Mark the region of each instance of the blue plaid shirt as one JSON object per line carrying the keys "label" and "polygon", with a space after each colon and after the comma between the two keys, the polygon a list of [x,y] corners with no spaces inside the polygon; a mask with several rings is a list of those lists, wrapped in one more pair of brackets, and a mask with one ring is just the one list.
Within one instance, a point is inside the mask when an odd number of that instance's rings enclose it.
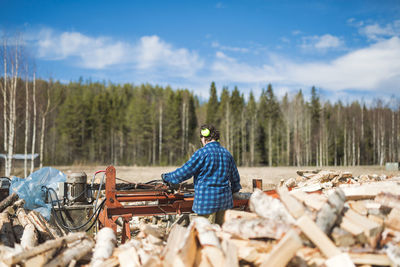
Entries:
{"label": "blue plaid shirt", "polygon": [[173,184],[177,184],[194,176],[195,195],[192,210],[198,214],[209,214],[221,210],[229,209],[233,207],[233,202],[232,193],[238,192],[241,188],[240,181],[240,177],[236,165],[232,156],[229,151],[220,145],[219,142],[210,142],[200,149],[196,151],[190,159],[181,167],[172,172],[168,173],[164,175],[164,180]]}

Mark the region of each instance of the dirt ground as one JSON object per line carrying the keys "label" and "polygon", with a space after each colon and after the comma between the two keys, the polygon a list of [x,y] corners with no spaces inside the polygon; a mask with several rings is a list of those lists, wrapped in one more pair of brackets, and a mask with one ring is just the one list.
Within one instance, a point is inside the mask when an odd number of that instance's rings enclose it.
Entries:
{"label": "dirt ground", "polygon": [[[372,174],[392,176],[400,176],[400,171],[386,171],[384,166],[358,166],[338,167],[331,166],[322,168],[310,167],[240,167],[238,169],[241,177],[242,191],[247,192],[251,191],[252,185],[252,179],[262,179],[264,190],[268,188],[270,184],[277,184],[282,179],[286,180],[293,177],[294,179],[297,175],[296,170],[313,170],[320,169],[325,170],[348,171],[352,173],[354,177],[364,174],[372,175]],[[129,182],[144,182],[156,179],[161,179],[160,174],[174,170],[178,167],[171,166],[165,167],[148,167],[116,166],[117,178],[125,180]],[[75,165],[73,166],[55,166],[55,168],[60,170],[67,174],[71,172],[83,171],[87,173],[89,180],[97,170],[105,170],[106,166],[85,166]],[[103,175],[99,174],[96,177],[98,181]]]}

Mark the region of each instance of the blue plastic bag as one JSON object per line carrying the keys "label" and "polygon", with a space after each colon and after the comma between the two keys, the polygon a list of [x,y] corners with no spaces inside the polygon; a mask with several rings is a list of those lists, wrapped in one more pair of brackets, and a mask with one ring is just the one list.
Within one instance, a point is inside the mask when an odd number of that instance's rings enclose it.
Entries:
{"label": "blue plastic bag", "polygon": [[49,188],[52,188],[57,191],[59,182],[65,182],[67,177],[64,173],[54,168],[50,167],[44,167],[32,173],[31,175],[24,179],[16,177],[13,177],[11,181],[11,185],[9,190],[10,194],[17,193],[20,198],[25,200],[25,204],[24,206],[26,209],[33,210],[40,212],[47,220],[50,220],[51,214],[51,204],[45,202],[46,198],[44,189],[43,191],[41,186],[45,186]]}

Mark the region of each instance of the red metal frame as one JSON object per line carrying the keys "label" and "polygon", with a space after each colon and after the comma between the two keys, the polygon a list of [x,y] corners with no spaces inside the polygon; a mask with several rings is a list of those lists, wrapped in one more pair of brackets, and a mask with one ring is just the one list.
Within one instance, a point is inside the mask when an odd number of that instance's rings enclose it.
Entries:
{"label": "red metal frame", "polygon": [[[185,197],[184,194],[178,193],[168,193],[165,187],[158,190],[149,190],[137,189],[130,191],[120,191],[116,190],[116,171],[113,166],[109,166],[106,170],[106,174],[105,193],[106,201],[99,215],[99,227],[110,227],[117,233],[117,226],[116,221],[120,216],[123,220],[122,239],[122,243],[131,238],[129,223],[133,216],[147,216],[172,214],[191,213],[192,212],[193,197]],[[242,199],[238,200],[234,200],[234,207],[247,207],[248,203],[248,199]],[[150,201],[158,203],[149,205],[140,203],[141,202]]]}

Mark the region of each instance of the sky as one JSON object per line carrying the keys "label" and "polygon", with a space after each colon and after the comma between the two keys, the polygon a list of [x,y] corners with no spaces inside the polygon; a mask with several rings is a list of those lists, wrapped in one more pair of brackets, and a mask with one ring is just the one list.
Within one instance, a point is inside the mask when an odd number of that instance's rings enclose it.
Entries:
{"label": "sky", "polygon": [[367,101],[377,98],[389,99],[400,95],[400,0],[300,0],[292,1],[284,0],[264,1],[258,0],[202,1],[108,0],[0,0],[0,32],[10,37],[20,32],[30,56],[35,60],[37,75],[45,80],[50,78],[64,82],[83,80],[118,83],[148,83],[177,88],[187,88],[203,99],[207,99],[211,81],[215,81],[219,94],[224,86],[232,90],[236,85],[246,96],[252,91],[256,96],[271,83],[275,93],[280,98],[286,93],[293,95],[300,89],[308,96],[313,85],[317,88],[322,99],[348,101],[356,99]]}

